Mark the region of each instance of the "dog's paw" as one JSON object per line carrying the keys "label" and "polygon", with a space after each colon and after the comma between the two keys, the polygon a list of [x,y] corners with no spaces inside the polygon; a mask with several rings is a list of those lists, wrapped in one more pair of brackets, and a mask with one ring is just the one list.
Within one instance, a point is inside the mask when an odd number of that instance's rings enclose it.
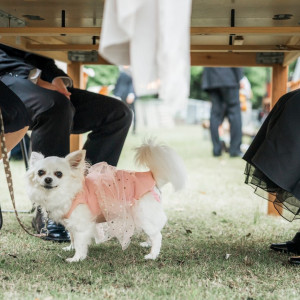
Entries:
{"label": "dog's paw", "polygon": [[145,259],[148,260],[155,260],[156,259],[158,255],[153,254],[149,253],[149,254],[144,256]]}
{"label": "dog's paw", "polygon": [[84,257],[77,257],[75,256],[71,258],[67,258],[66,261],[70,263],[74,262],[78,262],[83,260],[86,258]]}
{"label": "dog's paw", "polygon": [[61,248],[65,251],[70,251],[74,249],[72,245],[70,244],[69,246]]}
{"label": "dog's paw", "polygon": [[74,259],[74,257],[72,258],[67,258],[66,261],[70,263],[80,261],[78,259]]}
{"label": "dog's paw", "polygon": [[152,247],[150,246],[152,245],[147,242],[141,242],[140,245],[142,247],[147,248]]}

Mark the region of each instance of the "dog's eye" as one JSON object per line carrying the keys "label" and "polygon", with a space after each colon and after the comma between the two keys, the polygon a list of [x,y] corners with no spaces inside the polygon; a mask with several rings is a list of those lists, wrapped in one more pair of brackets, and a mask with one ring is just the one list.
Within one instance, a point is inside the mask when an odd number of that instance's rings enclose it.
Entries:
{"label": "dog's eye", "polygon": [[53,174],[57,177],[60,178],[61,178],[63,174],[61,173],[63,172],[57,171]]}
{"label": "dog's eye", "polygon": [[45,175],[46,172],[43,170],[38,170],[38,176],[42,176]]}

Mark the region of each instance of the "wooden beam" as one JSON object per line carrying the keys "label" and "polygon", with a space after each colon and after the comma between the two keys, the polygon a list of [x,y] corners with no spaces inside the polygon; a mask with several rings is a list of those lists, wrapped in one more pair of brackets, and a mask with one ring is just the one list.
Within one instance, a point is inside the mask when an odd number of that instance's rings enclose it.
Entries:
{"label": "wooden beam", "polygon": [[[82,74],[81,69],[81,63],[77,62],[73,62],[69,64],[68,65],[68,74],[73,80],[73,87],[78,88],[80,88],[82,80],[81,79]],[[72,152],[81,149],[83,145],[83,136],[80,134],[71,134],[70,139],[70,152]]]}
{"label": "wooden beam", "polygon": [[[237,46],[233,45],[191,45],[191,52],[225,52],[229,51],[236,52],[300,52],[300,45],[290,45],[292,46],[284,45],[241,45]],[[94,45],[90,44],[48,44],[27,43],[26,48],[30,51],[61,51],[84,50],[82,51],[98,50],[99,44]]]}
{"label": "wooden beam", "polygon": [[55,60],[58,60],[64,62],[69,62],[68,55],[66,52],[56,51],[50,51],[52,52],[46,51],[35,51],[33,52],[41,55],[46,56]]}
{"label": "wooden beam", "polygon": [[[15,28],[0,27],[0,35],[3,36],[60,36],[64,34],[71,36],[79,36],[84,35],[99,36],[101,32],[101,27],[13,27]],[[254,35],[258,34],[273,35],[300,35],[300,26],[290,27],[292,26],[286,27],[278,26],[276,27],[191,27],[190,31],[191,35],[226,35],[230,34],[241,35]]]}
{"label": "wooden beam", "polygon": [[102,56],[98,55],[98,59],[95,63],[94,61],[90,62],[84,62],[84,64],[95,65],[93,64],[98,65],[111,65],[113,64],[103,58]]}
{"label": "wooden beam", "polygon": [[277,26],[279,27],[191,27],[190,31],[191,35],[227,35],[231,34],[240,35],[255,35],[259,34],[266,35],[300,35],[300,28],[299,26],[291,27],[282,27]]}
{"label": "wooden beam", "polygon": [[7,45],[21,50],[28,51],[52,58],[58,60],[65,62],[68,62],[68,56],[66,52],[58,51],[54,51],[48,52],[50,51],[46,51],[40,52],[42,51],[36,51],[27,49],[26,45],[27,43],[27,38],[20,37],[16,43],[16,37],[2,37],[0,40],[0,42]]}
{"label": "wooden beam", "polygon": [[299,57],[300,57],[300,51],[296,52],[285,53],[283,64],[283,66],[288,66],[293,62]]}
{"label": "wooden beam", "polygon": [[271,107],[272,107],[276,104],[280,97],[286,93],[287,91],[288,70],[288,67],[277,64],[274,64],[272,70],[272,98]]}
{"label": "wooden beam", "polygon": [[[274,106],[281,96],[285,94],[287,91],[288,68],[287,66],[283,66],[278,64],[274,64],[272,70],[272,96],[271,107],[275,107]],[[269,194],[268,210],[268,214],[271,215],[277,216],[281,214],[282,212],[282,207],[278,207],[276,208],[280,211],[278,212],[275,208],[273,202],[275,198],[273,195]]]}
{"label": "wooden beam", "polygon": [[90,44],[37,44],[27,43],[26,46],[27,49],[31,51],[71,51],[78,50],[85,51],[98,50],[99,46],[98,44],[94,45]]}
{"label": "wooden beam", "polygon": [[67,65],[67,70],[68,76],[70,76],[72,78],[73,82],[73,87],[78,88],[82,87],[81,86],[81,83],[80,85],[82,79],[81,76],[81,66],[82,68],[81,62],[72,62]]}
{"label": "wooden beam", "polygon": [[290,46],[286,45],[191,45],[191,52],[225,52],[229,51],[236,52],[299,52],[300,50],[300,45],[294,45]]}
{"label": "wooden beam", "polygon": [[23,38],[27,41],[26,44],[34,43],[35,44],[52,44],[61,45],[66,44],[66,41],[61,40],[59,37],[43,36],[36,36],[32,37],[25,37]]}
{"label": "wooden beam", "polygon": [[66,42],[62,41],[59,39],[55,37],[46,37],[40,36],[32,37],[12,36],[2,36],[1,38],[0,36],[0,41],[2,44],[6,44],[11,45],[15,47],[20,47],[20,45],[26,47],[27,44],[32,44],[30,43],[39,44],[43,44],[43,43],[59,45],[64,44],[66,44]]}
{"label": "wooden beam", "polygon": [[258,64],[256,61],[256,53],[248,53],[226,52],[228,53],[221,52],[217,53],[217,52],[208,53],[196,52],[191,52],[191,66],[201,66],[230,67],[234,67],[257,66],[272,66],[269,64]]}
{"label": "wooden beam", "polygon": [[13,27],[15,28],[0,27],[0,36],[59,36],[63,35],[74,36],[79,36],[84,35],[99,36],[101,31],[101,27]]}
{"label": "wooden beam", "polygon": [[[285,55],[283,63],[284,66],[288,66],[289,65],[294,61],[300,56],[300,52],[294,52],[290,53],[285,53]],[[290,38],[287,44],[288,45],[295,46],[299,46],[300,42],[300,37],[298,36],[294,36]]]}

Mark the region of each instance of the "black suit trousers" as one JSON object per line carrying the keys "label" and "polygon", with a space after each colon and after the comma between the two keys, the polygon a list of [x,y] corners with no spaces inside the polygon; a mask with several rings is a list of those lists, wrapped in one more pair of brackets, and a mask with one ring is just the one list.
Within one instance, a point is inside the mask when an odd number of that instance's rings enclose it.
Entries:
{"label": "black suit trousers", "polygon": [[117,163],[132,120],[132,114],[130,109],[122,102],[110,97],[74,88],[69,88],[71,95],[70,100],[58,92],[42,88],[34,84],[29,80],[15,76],[5,75],[0,78],[24,103],[30,118],[30,128],[32,131],[31,139],[32,143],[32,150],[39,152],[46,156],[58,156],[63,157],[69,153],[70,144],[69,137],[71,133],[79,134],[88,132],[88,136],[83,148],[86,149],[86,157],[89,162],[93,164],[103,161],[115,166]]}
{"label": "black suit trousers", "polygon": [[210,125],[211,137],[213,145],[213,155],[220,155],[222,148],[218,130],[224,119],[226,117],[228,118],[230,125],[230,145],[229,152],[231,156],[239,155],[240,151],[240,147],[242,139],[242,126],[240,105],[239,96],[239,88],[231,88],[218,88],[209,90],[209,94],[212,102],[211,114],[210,119]]}

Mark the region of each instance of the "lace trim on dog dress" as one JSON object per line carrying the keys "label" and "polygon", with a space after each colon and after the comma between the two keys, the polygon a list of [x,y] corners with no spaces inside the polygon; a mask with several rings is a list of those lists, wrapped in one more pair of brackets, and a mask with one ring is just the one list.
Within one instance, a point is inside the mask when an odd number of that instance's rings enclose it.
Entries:
{"label": "lace trim on dog dress", "polygon": [[[98,242],[103,242],[115,237],[119,240],[123,250],[127,248],[130,243],[130,240],[136,229],[135,223],[131,213],[132,205],[145,194],[149,192],[153,194],[157,201],[160,201],[159,195],[154,191],[155,183],[151,172],[133,172],[122,170],[118,170],[104,162],[102,162],[92,166],[88,171],[85,181],[85,187],[82,193],[85,193],[86,203],[90,209],[93,215],[97,216],[101,212],[104,216],[107,222],[97,224],[96,228],[99,236]],[[82,195],[79,196],[82,200]]]}
{"label": "lace trim on dog dress", "polygon": [[[275,200],[272,200],[274,206],[280,215],[289,221],[293,221],[295,219],[300,219],[300,200],[291,193],[283,189],[273,182],[264,174],[257,168],[251,164],[247,162],[245,170],[245,183],[253,187],[256,194],[270,201],[268,194],[269,193],[274,196]],[[283,208],[283,210],[280,209]]]}

